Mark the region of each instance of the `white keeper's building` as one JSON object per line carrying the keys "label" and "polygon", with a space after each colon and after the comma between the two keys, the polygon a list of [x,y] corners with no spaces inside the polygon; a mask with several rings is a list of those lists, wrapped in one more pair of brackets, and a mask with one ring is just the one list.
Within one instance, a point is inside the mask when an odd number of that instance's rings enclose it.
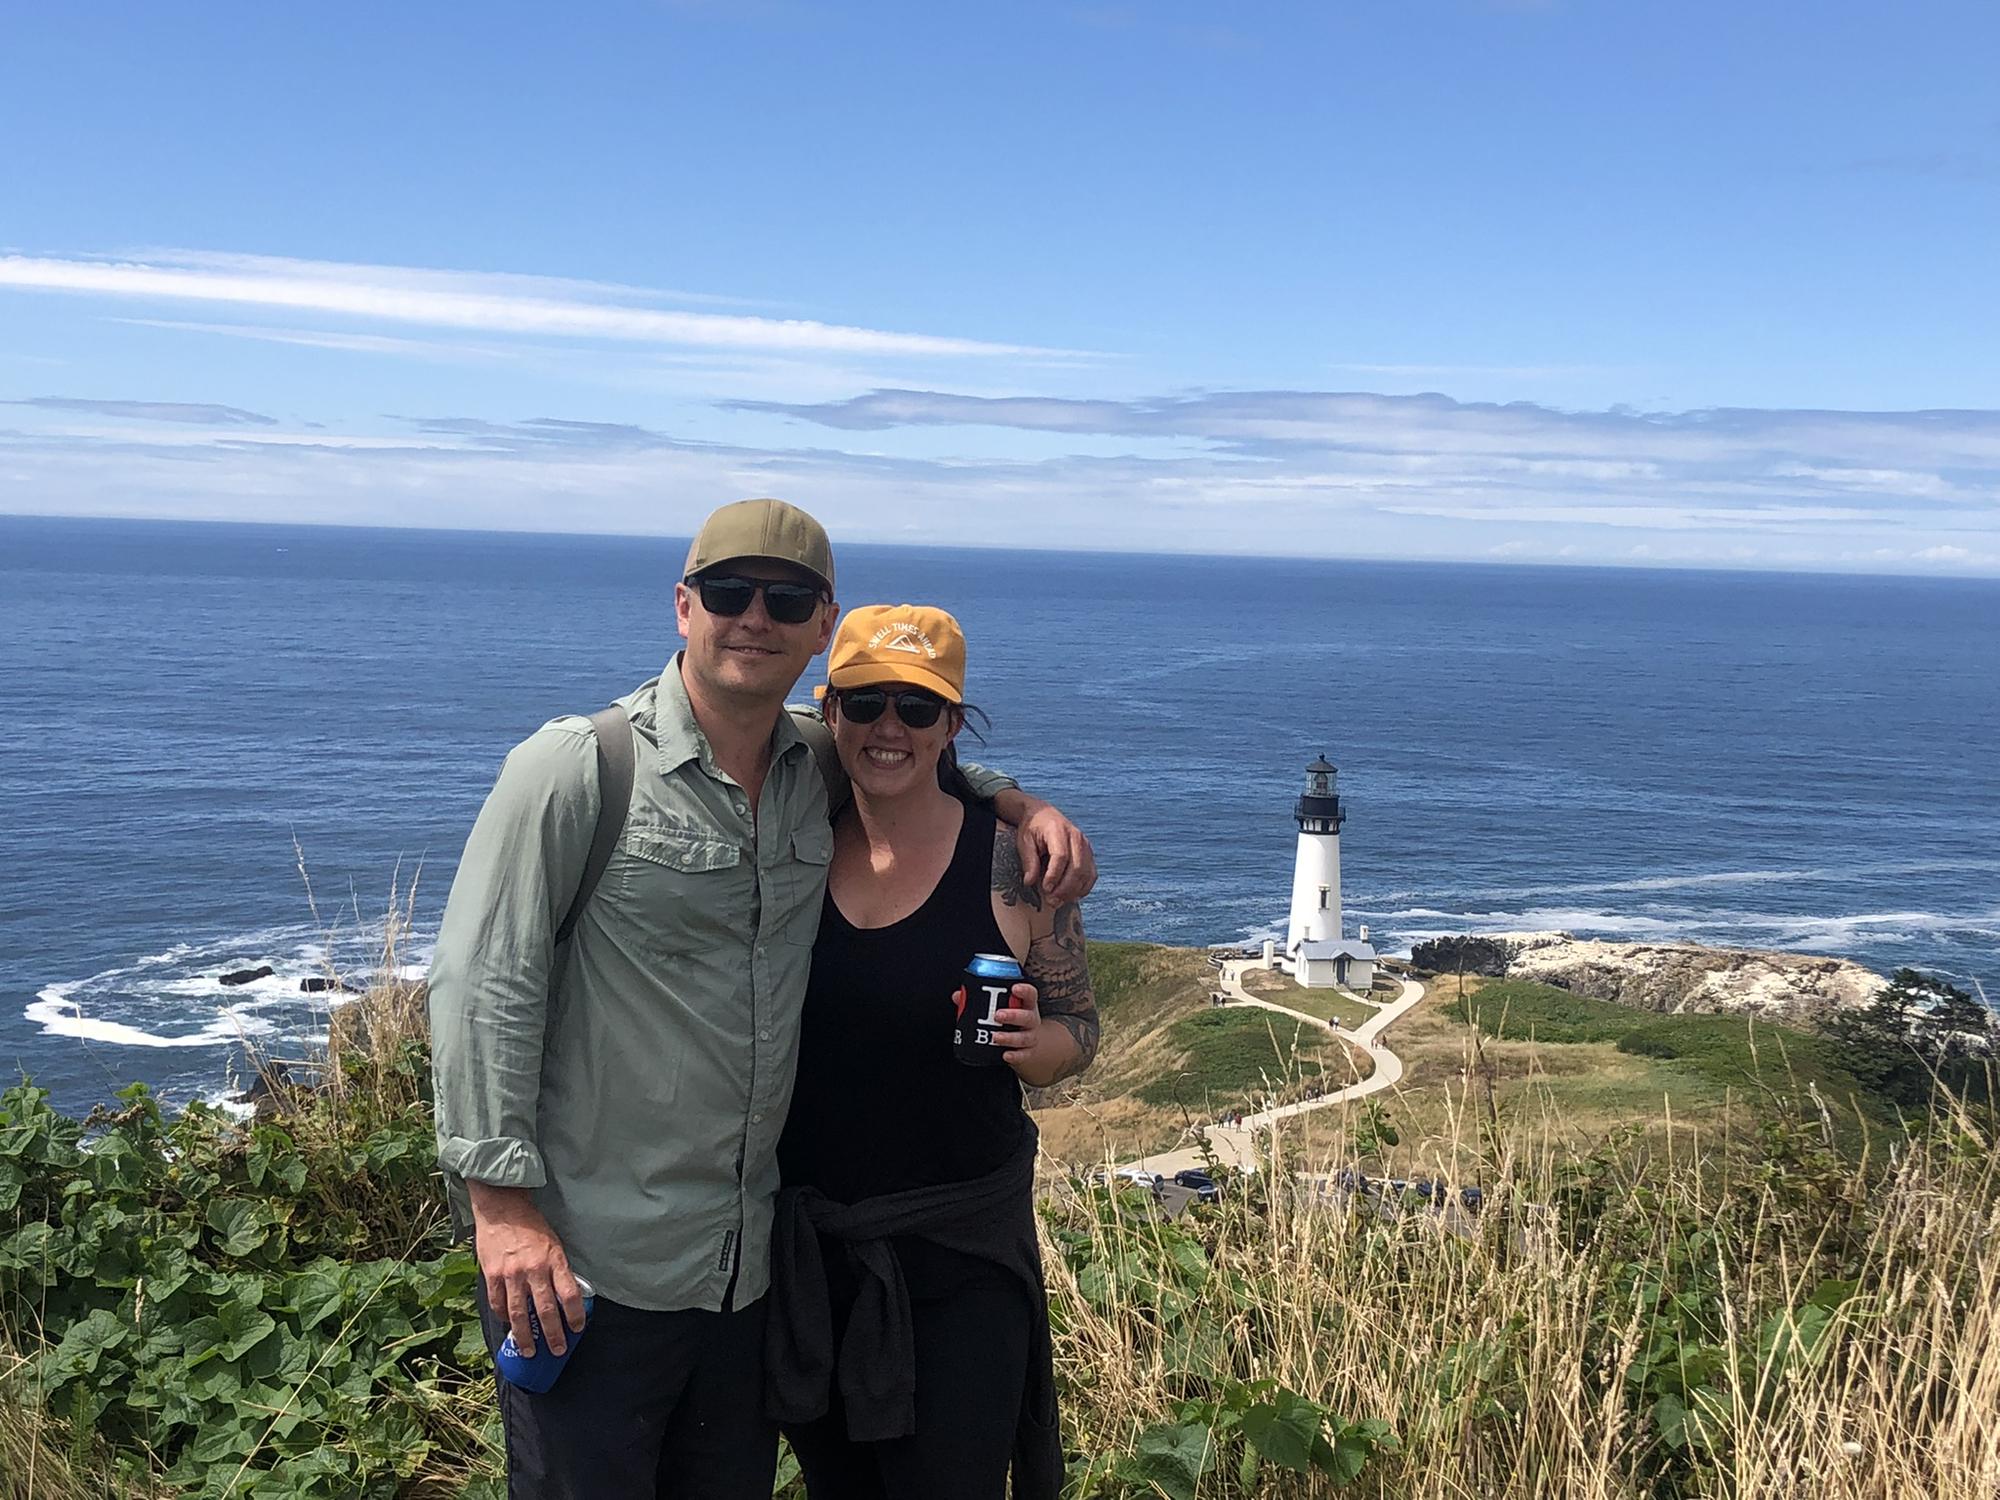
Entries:
{"label": "white keeper's building", "polygon": [[1365,995],[1372,986],[1377,956],[1363,927],[1357,940],[1345,939],[1342,932],[1339,834],[1345,818],[1336,786],[1337,769],[1322,756],[1306,767],[1306,785],[1294,808],[1299,829],[1290,912],[1281,964],[1301,986],[1312,988],[1345,988]]}

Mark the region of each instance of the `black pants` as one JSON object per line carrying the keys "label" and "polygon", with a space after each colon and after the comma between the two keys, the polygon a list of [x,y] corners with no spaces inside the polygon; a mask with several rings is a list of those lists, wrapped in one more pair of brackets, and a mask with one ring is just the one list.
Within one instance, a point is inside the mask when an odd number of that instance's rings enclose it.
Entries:
{"label": "black pants", "polygon": [[[507,1449],[510,1500],[771,1500],[776,1462],[776,1428],[764,1415],[764,1300],[734,1311],[645,1311],[598,1296],[587,1329],[550,1392],[538,1395],[497,1380]],[[487,1305],[482,1281],[477,1298],[488,1351],[495,1350],[507,1333]]]}
{"label": "black pants", "polygon": [[1029,1338],[1029,1313],[1024,1288],[1007,1274],[989,1266],[933,1298],[911,1291],[916,1361],[915,1432],[911,1436],[879,1442],[852,1442],[846,1435],[844,1407],[836,1391],[828,1417],[784,1432],[804,1472],[810,1500],[1005,1500],[1010,1458],[1025,1385]]}

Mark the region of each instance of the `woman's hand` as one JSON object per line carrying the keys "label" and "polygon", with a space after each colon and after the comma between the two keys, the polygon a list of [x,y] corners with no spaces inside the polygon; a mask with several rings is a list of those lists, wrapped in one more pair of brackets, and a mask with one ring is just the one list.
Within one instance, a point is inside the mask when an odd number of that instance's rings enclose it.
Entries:
{"label": "woman's hand", "polygon": [[1017,982],[1010,991],[1011,1007],[997,1010],[995,1020],[1008,1029],[993,1032],[993,1042],[1005,1049],[1004,1058],[1026,1085],[1045,1088],[1070,1072],[1079,1050],[1074,1035],[1064,1026],[1044,1024],[1035,985]]}

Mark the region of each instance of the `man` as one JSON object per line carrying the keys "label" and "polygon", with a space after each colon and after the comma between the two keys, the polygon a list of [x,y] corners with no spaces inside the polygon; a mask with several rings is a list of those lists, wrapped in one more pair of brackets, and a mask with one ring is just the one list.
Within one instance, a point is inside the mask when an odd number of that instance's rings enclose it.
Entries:
{"label": "man", "polygon": [[[569,942],[554,936],[582,881],[601,807],[593,725],[572,717],[549,723],[510,754],[469,838],[441,928],[430,991],[440,1166],[468,1194],[487,1340],[535,1348],[530,1308],[556,1356],[584,1323],[579,1273],[597,1294],[587,1332],[553,1389],[540,1396],[500,1383],[512,1496],[612,1500],[769,1500],[777,1435],[763,1416],[762,1326],[777,1143],[790,1097],[802,1000],[832,847],[825,776],[784,702],[835,626],[833,556],[823,529],[801,510],[768,498],[722,507],[696,536],[674,601],[685,648],[658,678],[623,699],[638,759],[624,828]],[[1095,876],[1088,843],[1065,819],[1003,778],[966,766],[970,779],[1020,831],[1024,871],[1058,899],[1077,899]]]}

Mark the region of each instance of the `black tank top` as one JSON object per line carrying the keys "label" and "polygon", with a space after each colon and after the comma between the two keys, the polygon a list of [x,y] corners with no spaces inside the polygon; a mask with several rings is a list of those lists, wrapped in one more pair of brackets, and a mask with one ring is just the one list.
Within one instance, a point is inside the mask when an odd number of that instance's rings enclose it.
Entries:
{"label": "black tank top", "polygon": [[925,902],[909,916],[882,928],[856,929],[827,893],[805,999],[797,1080],[778,1155],[786,1186],[813,1186],[840,1202],[983,1176],[1001,1166],[1017,1148],[1025,1121],[1018,1078],[1005,1063],[981,1067],[961,1065],[953,1054],[954,993],[973,954],[1010,952],[992,912],[990,871],[996,821],[990,805],[970,802],[949,867]]}

